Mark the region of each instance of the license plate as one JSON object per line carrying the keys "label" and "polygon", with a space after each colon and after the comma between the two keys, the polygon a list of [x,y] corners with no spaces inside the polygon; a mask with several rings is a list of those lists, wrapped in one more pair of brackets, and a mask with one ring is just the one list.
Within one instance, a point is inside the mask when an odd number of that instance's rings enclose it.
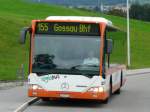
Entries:
{"label": "license plate", "polygon": [[68,94],[60,94],[60,97],[65,98],[67,98],[71,96]]}

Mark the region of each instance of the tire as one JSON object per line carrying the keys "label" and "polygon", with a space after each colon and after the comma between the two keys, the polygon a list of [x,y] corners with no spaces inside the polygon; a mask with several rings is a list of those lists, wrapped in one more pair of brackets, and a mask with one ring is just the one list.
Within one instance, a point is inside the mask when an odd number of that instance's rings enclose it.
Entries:
{"label": "tire", "polygon": [[102,101],[103,104],[108,104],[109,100],[109,98],[107,98],[107,99]]}
{"label": "tire", "polygon": [[121,70],[121,76],[120,83],[120,87],[122,87],[123,83],[123,74]]}
{"label": "tire", "polygon": [[112,94],[112,75],[110,78],[110,85],[109,94],[109,98]]}
{"label": "tire", "polygon": [[115,94],[120,94],[120,88],[113,93]]}

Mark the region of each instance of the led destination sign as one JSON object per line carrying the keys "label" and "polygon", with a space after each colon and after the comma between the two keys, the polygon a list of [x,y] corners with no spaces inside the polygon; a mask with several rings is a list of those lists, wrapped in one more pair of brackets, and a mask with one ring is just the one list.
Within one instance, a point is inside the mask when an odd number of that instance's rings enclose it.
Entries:
{"label": "led destination sign", "polygon": [[95,36],[98,35],[96,36],[100,35],[99,32],[99,24],[82,23],[75,23],[71,22],[73,23],[67,22],[38,22],[36,25],[36,32],[34,33],[39,34],[43,34],[58,35],[90,35],[88,36],[95,35]]}

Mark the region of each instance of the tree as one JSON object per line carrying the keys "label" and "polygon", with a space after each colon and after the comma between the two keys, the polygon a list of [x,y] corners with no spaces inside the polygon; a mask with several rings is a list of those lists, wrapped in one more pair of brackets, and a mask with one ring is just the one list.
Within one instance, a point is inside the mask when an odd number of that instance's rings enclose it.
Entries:
{"label": "tree", "polygon": [[146,4],[142,5],[138,4],[133,4],[132,6],[131,4],[130,11],[130,17],[134,19],[137,19],[146,21],[150,21],[150,4]]}

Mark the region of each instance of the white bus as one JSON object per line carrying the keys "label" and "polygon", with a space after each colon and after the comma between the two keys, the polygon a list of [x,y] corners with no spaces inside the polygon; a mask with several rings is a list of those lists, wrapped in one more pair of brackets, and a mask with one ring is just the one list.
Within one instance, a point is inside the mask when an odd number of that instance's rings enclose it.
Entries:
{"label": "white bus", "polygon": [[[30,35],[30,54],[29,67],[28,86],[29,84],[28,93],[28,97],[38,97],[44,100],[57,99],[70,99],[93,100],[101,101],[107,103],[110,96],[114,93],[120,93],[120,89],[124,84],[126,79],[125,76],[126,66],[122,64],[122,58],[120,58],[122,50],[120,46],[117,46],[118,50],[113,54],[114,49],[116,44],[118,43],[111,39],[114,37],[111,35],[109,39],[109,33],[113,35],[116,32],[118,32],[117,28],[113,26],[112,22],[104,18],[98,17],[90,17],[68,16],[51,16],[43,20],[33,20],[31,26],[24,28],[21,32],[21,44],[25,43],[25,41],[28,31]],[[120,63],[117,63],[116,59],[119,59]],[[116,58],[111,58],[112,54]],[[117,39],[121,37],[116,36]],[[117,34],[121,36],[123,34]]]}

